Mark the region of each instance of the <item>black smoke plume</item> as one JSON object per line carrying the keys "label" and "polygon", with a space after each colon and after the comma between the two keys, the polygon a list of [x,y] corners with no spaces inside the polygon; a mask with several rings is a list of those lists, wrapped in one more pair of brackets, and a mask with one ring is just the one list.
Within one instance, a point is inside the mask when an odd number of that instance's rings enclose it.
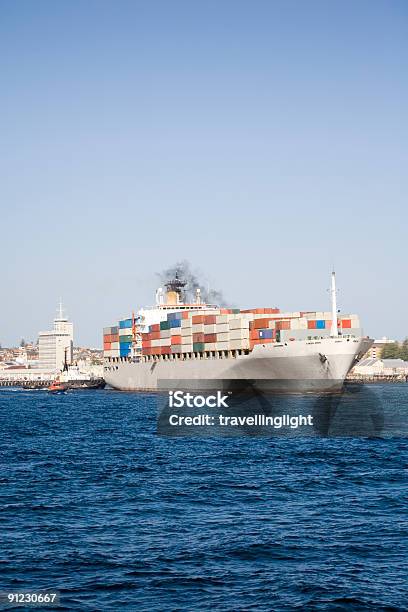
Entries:
{"label": "black smoke plume", "polygon": [[186,302],[195,301],[196,293],[196,289],[199,288],[201,292],[201,298],[202,302],[218,305],[222,307],[228,306],[225,298],[220,290],[212,289],[200,273],[194,273],[191,268],[190,264],[187,260],[183,260],[158,273],[160,281],[163,285],[174,278],[177,273],[179,279],[187,283],[184,292],[184,298]]}

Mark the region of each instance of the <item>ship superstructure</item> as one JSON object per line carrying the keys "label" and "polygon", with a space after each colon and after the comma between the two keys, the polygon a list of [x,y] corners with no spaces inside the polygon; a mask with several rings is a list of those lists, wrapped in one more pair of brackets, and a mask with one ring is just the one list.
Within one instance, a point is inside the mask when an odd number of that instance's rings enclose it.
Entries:
{"label": "ship superstructure", "polygon": [[364,337],[357,315],[340,315],[337,311],[335,277],[333,272],[331,289],[332,307],[329,312],[303,311],[282,313],[278,308],[234,309],[203,303],[198,289],[193,303],[184,302],[184,281],[177,276],[156,292],[156,304],[153,308],[140,309],[137,314],[119,321],[118,325],[104,329],[104,374],[106,382],[113,387],[122,390],[157,390],[159,380],[212,380],[216,381],[241,380],[280,382],[282,390],[330,390],[339,387],[354,364],[368,349],[372,341]]}

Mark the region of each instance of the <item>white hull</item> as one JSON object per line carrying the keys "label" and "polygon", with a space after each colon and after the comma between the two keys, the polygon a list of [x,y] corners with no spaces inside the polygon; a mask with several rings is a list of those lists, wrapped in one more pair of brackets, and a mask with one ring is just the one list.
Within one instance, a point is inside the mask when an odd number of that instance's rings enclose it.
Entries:
{"label": "white hull", "polygon": [[106,383],[116,389],[126,391],[156,391],[160,381],[171,380],[174,387],[174,381],[196,381],[199,389],[199,381],[214,381],[217,385],[229,381],[259,381],[260,386],[267,385],[269,381],[276,384],[279,390],[298,391],[319,391],[334,390],[340,388],[347,374],[356,362],[370,347],[372,341],[366,338],[347,338],[337,337],[311,341],[296,341],[285,344],[269,344],[256,346],[250,354],[226,358],[191,359],[185,360],[178,359],[136,362],[130,360],[106,361],[104,369],[104,376]]}

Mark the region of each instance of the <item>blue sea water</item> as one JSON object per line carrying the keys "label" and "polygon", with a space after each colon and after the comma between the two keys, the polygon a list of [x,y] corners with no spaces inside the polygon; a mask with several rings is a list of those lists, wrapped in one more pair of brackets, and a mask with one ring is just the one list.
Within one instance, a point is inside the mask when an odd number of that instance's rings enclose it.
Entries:
{"label": "blue sea water", "polygon": [[[286,438],[161,438],[156,435],[155,396],[104,391],[85,391],[53,396],[44,392],[0,389],[0,590],[59,589],[62,610],[212,611],[347,610],[407,610],[408,541],[407,494],[408,440],[400,437]],[[384,392],[407,409],[407,385],[388,385]]]}

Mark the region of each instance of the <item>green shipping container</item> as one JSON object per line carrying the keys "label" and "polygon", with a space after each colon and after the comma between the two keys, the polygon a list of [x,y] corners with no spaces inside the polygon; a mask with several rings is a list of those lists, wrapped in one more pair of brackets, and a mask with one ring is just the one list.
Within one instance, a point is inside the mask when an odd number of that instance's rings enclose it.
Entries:
{"label": "green shipping container", "polygon": [[240,309],[232,309],[232,314],[240,314],[241,310],[240,312]]}
{"label": "green shipping container", "polygon": [[120,344],[131,342],[132,342],[132,335],[121,335],[123,336],[119,336],[119,340]]}
{"label": "green shipping container", "polygon": [[196,342],[198,343],[193,343],[193,352],[203,352],[204,350],[204,343],[200,342]]}
{"label": "green shipping container", "polygon": [[161,321],[160,324],[160,329],[163,330],[169,330],[170,328],[170,322],[168,321]]}

